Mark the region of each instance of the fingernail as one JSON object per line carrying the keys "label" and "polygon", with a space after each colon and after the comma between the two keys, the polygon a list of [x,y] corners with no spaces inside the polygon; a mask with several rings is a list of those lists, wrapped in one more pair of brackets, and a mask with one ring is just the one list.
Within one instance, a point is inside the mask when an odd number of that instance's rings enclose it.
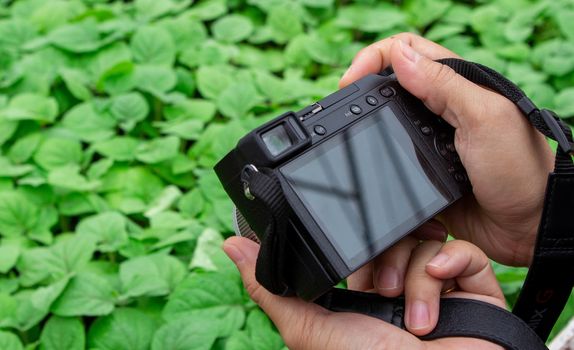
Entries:
{"label": "fingernail", "polygon": [[450,256],[444,253],[440,253],[437,255],[428,262],[427,265],[433,266],[436,267],[441,267],[445,265],[446,263],[450,258]]}
{"label": "fingernail", "polygon": [[224,251],[227,255],[237,266],[241,265],[244,261],[245,260],[245,256],[243,254],[239,249],[232,245],[225,245],[224,247]]}
{"label": "fingernail", "polygon": [[446,239],[448,235],[446,228],[440,222],[434,221],[429,221],[424,225],[424,229],[428,235],[433,237],[429,237],[429,238],[438,240],[442,241],[446,240]]}
{"label": "fingernail", "polygon": [[379,272],[377,288],[380,290],[390,290],[398,288],[400,283],[400,279],[398,270],[396,268],[388,266],[383,266]]}
{"label": "fingernail", "polygon": [[399,42],[401,49],[403,55],[410,61],[414,63],[416,63],[420,55],[409,45],[400,39]]}
{"label": "fingernail", "polygon": [[422,329],[428,327],[430,323],[429,311],[426,303],[422,301],[415,301],[411,306],[409,314],[409,324],[411,329]]}

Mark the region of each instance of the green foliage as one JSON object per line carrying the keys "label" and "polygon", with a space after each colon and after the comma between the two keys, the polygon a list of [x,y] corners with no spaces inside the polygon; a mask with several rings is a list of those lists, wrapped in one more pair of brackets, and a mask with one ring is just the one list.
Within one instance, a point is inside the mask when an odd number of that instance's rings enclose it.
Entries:
{"label": "green foliage", "polygon": [[[521,85],[541,105],[555,109],[565,117],[574,117],[574,6],[570,0],[500,0],[478,1],[432,0],[379,1],[289,0],[148,0],[122,1],[80,0],[22,0],[0,2],[0,258],[0,349],[241,349],[282,350],[282,340],[268,319],[248,300],[237,273],[220,248],[225,236],[231,234],[231,205],[210,168],[250,129],[285,111],[298,109],[336,89],[338,80],[357,51],[369,43],[401,31],[418,32],[468,58],[494,67]],[[499,266],[495,268],[510,303],[514,301],[525,271]],[[574,314],[572,302],[562,318]]]}

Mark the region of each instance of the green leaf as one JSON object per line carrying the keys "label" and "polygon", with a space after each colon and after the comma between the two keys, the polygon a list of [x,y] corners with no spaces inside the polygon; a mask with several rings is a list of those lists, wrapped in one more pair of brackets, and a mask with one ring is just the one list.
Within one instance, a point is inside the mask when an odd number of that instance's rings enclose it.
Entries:
{"label": "green leaf", "polygon": [[217,106],[222,114],[230,118],[240,118],[246,116],[247,113],[260,102],[260,98],[256,90],[251,83],[238,82],[230,85],[223,91],[221,93],[217,100]]}
{"label": "green leaf", "polygon": [[99,275],[88,272],[83,272],[74,276],[62,294],[54,303],[50,309],[55,315],[67,317],[72,316],[100,316],[110,314],[114,308],[114,290],[108,279]]}
{"label": "green leaf", "polygon": [[58,105],[55,99],[42,96],[30,93],[24,93],[17,96],[10,100],[8,107],[0,110],[0,116],[8,120],[36,120],[49,123],[53,122],[58,114]]}
{"label": "green leaf", "polygon": [[51,285],[33,290],[25,290],[21,291],[15,295],[18,306],[16,313],[17,328],[24,331],[28,330],[35,326],[47,316],[51,306],[56,299],[62,292],[67,285],[69,280],[67,277]]}
{"label": "green leaf", "polygon": [[562,117],[574,117],[574,88],[569,88],[560,92],[555,98],[555,111]]}
{"label": "green leaf", "polygon": [[171,207],[178,199],[182,194],[178,187],[174,186],[167,186],[153,201],[148,209],[144,214],[147,217],[151,218],[156,215],[163,212]]}
{"label": "green leaf", "polygon": [[160,128],[162,134],[174,135],[182,139],[189,140],[194,140],[198,139],[202,132],[205,124],[200,120],[172,120],[172,121],[160,123],[155,123],[153,124]]}
{"label": "green leaf", "polygon": [[197,72],[197,77],[198,89],[203,96],[207,98],[214,99],[233,82],[232,74],[233,72],[229,66],[201,66]]}
{"label": "green leaf", "polygon": [[128,136],[122,136],[118,137],[115,137],[111,139],[98,142],[93,144],[93,149],[97,152],[105,156],[118,161],[131,161],[135,159],[135,153],[138,146],[140,142],[136,139]]}
{"label": "green leaf", "polygon": [[18,49],[36,36],[36,31],[33,25],[23,19],[13,18],[15,19],[3,20],[0,23],[0,41],[1,45],[10,48],[14,49]]}
{"label": "green leaf", "polygon": [[245,318],[245,312],[242,307],[243,302],[242,287],[237,273],[232,274],[207,272],[194,272],[181,282],[170,296],[168,301],[163,311],[163,318],[169,321],[173,321],[187,317],[210,318],[218,318],[221,322],[218,327],[220,336],[227,336],[242,326]]}
{"label": "green leaf", "polygon": [[44,169],[49,170],[68,165],[80,165],[83,156],[81,143],[77,141],[63,138],[48,138],[42,142],[34,155],[34,161]]}
{"label": "green leaf", "polygon": [[165,107],[164,112],[164,116],[169,120],[180,119],[178,120],[187,119],[191,119],[203,121],[209,121],[215,116],[216,110],[215,104],[208,100],[196,99],[185,99],[187,100],[177,101],[175,104]]}
{"label": "green leaf", "polygon": [[61,125],[81,141],[92,142],[107,139],[114,135],[114,128],[116,123],[112,117],[106,114],[96,111],[93,105],[89,103],[85,103],[78,105],[66,113],[62,121]]}
{"label": "green leaf", "polygon": [[48,183],[53,186],[63,189],[72,191],[85,192],[93,191],[100,187],[100,183],[98,180],[88,180],[86,177],[79,173],[79,168],[76,166],[70,166],[70,165],[52,169],[48,175]]}
{"label": "green leaf", "polygon": [[151,255],[144,256],[131,259],[124,262],[120,265],[120,278],[125,295],[130,297],[147,296],[160,296],[170,294],[186,275],[186,270],[183,264],[177,258],[160,253]]}
{"label": "green leaf", "polygon": [[[6,291],[0,289],[0,327],[4,328],[13,327],[17,326],[16,316],[18,305],[16,298],[11,295]],[[16,290],[18,287],[16,284]]]}
{"label": "green leaf", "polygon": [[20,255],[22,247],[18,241],[9,241],[3,240],[0,246],[0,273],[6,274],[10,270],[15,266],[18,259]]}
{"label": "green leaf", "polygon": [[193,18],[200,19],[204,21],[212,20],[219,17],[227,11],[226,1],[222,0],[210,0],[206,1],[202,1],[195,5],[187,13]]}
{"label": "green leaf", "polygon": [[182,51],[189,48],[198,48],[207,38],[207,31],[202,22],[186,17],[179,17],[175,18],[171,18],[168,20],[158,23],[170,33],[179,53]]}
{"label": "green leaf", "polygon": [[15,163],[22,163],[28,161],[33,155],[40,144],[42,140],[42,135],[39,133],[32,133],[20,138],[13,144],[8,153],[8,156],[11,161]]}
{"label": "green leaf", "polygon": [[232,15],[228,15],[219,19],[213,24],[212,29],[215,38],[220,41],[230,43],[235,43],[244,40],[250,36],[253,30],[253,26],[249,18],[241,15],[233,14]]}
{"label": "green leaf", "polygon": [[174,88],[177,82],[177,77],[172,69],[164,66],[146,65],[137,65],[135,72],[135,85],[143,91],[149,92],[156,95],[160,95]]}
{"label": "green leaf", "polygon": [[80,100],[88,100],[92,98],[92,93],[88,87],[89,79],[85,73],[79,70],[65,68],[60,70],[60,75],[66,86],[72,95]]}
{"label": "green leaf", "polygon": [[540,65],[543,71],[549,74],[557,76],[563,76],[574,70],[574,47],[571,43],[557,39],[546,41],[536,46],[533,52],[532,60],[539,65]]}
{"label": "green leaf", "polygon": [[153,27],[143,27],[138,29],[134,35],[131,42],[131,51],[132,49],[134,59],[139,63],[145,64],[172,65],[175,59],[176,49],[171,36],[166,30],[160,27],[155,26]]}
{"label": "green leaf", "polygon": [[269,350],[273,349],[280,350],[284,345],[280,335],[275,331],[268,317],[259,309],[255,309],[249,313],[246,323],[246,327],[251,339],[251,343],[254,350]]}
{"label": "green leaf", "polygon": [[194,254],[189,266],[190,269],[198,268],[209,271],[229,271],[234,268],[230,263],[230,261],[222,250],[221,248],[223,244],[223,238],[216,230],[209,228],[204,230],[198,239]]}
{"label": "green leaf", "polygon": [[336,24],[344,28],[357,29],[367,32],[378,32],[388,30],[403,24],[405,21],[405,15],[395,7],[390,5],[371,6],[369,7],[362,5],[352,5],[341,8],[336,19]]}
{"label": "green leaf", "polygon": [[88,345],[90,349],[107,350],[129,349],[132,350],[149,350],[152,338],[157,326],[157,322],[148,315],[140,310],[129,308],[116,309],[111,315],[96,320],[91,327],[88,334]]}
{"label": "green leaf", "polygon": [[219,325],[219,320],[208,317],[204,318],[191,317],[190,319],[185,318],[177,320],[171,321],[161,327],[154,335],[151,350],[207,350],[211,349],[219,333],[218,329]]}
{"label": "green leaf", "polygon": [[7,141],[13,136],[16,131],[19,124],[19,122],[18,121],[8,120],[3,117],[0,114],[0,145],[4,144]]}
{"label": "green leaf", "polygon": [[18,177],[23,176],[33,171],[36,168],[28,164],[20,165],[16,165],[11,163],[7,158],[0,157],[0,177]]}
{"label": "green leaf", "polygon": [[272,33],[274,40],[279,43],[285,43],[299,34],[303,32],[303,25],[301,22],[299,13],[299,8],[290,4],[285,4],[287,5],[273,7],[268,14],[267,23]]}
{"label": "green leaf", "polygon": [[560,28],[562,33],[572,41],[574,38],[574,9],[568,9],[564,8],[556,13],[555,17]]}
{"label": "green leaf", "polygon": [[64,318],[56,316],[52,316],[44,326],[40,339],[40,350],[59,350],[63,349],[70,350],[81,350],[85,348],[85,333],[83,325],[79,319],[73,318]]}
{"label": "green leaf", "polygon": [[136,159],[145,163],[157,163],[172,159],[176,157],[180,144],[179,138],[172,136],[162,138],[158,138],[148,142],[140,144],[136,150]]}
{"label": "green leaf", "polygon": [[146,168],[142,167],[119,167],[111,170],[103,179],[102,191],[107,193],[106,198],[110,203],[111,206],[127,214],[145,211],[149,203],[162,191],[163,187],[161,180]]}
{"label": "green leaf", "polygon": [[316,8],[324,8],[333,6],[334,0],[298,0],[300,3],[306,6]]}
{"label": "green leaf", "polygon": [[77,226],[76,231],[78,235],[86,235],[92,237],[94,241],[98,244],[98,250],[102,252],[115,252],[128,243],[128,234],[126,229],[127,223],[126,218],[121,214],[114,212],[106,212],[88,217],[82,220]]}
{"label": "green leaf", "polygon": [[95,243],[90,237],[72,236],[61,236],[59,241],[54,245],[49,248],[36,248],[28,249],[23,251],[20,258],[17,263],[17,268],[21,276],[20,281],[23,286],[30,286],[47,279],[58,280],[72,273],[78,272],[88,264],[95,250]]}
{"label": "green leaf", "polygon": [[135,0],[134,4],[137,16],[138,17],[144,20],[151,20],[166,14],[170,12],[174,7],[174,3],[170,0]]}
{"label": "green leaf", "polygon": [[101,45],[99,33],[98,29],[94,21],[90,20],[74,24],[69,24],[56,29],[49,34],[48,39],[52,44],[59,48],[76,53],[82,53],[94,51],[100,48]]}
{"label": "green leaf", "polygon": [[446,13],[452,5],[452,2],[447,0],[407,0],[406,3],[405,9],[415,25],[420,28],[428,25],[438,19],[443,19],[450,20],[450,16],[445,16]]}
{"label": "green leaf", "polygon": [[111,105],[110,110],[112,115],[120,124],[120,125],[124,130],[129,131],[133,129],[138,122],[145,119],[149,112],[149,107],[145,98],[140,93],[131,93],[115,97]]}
{"label": "green leaf", "polygon": [[0,235],[7,236],[7,237],[25,234],[32,230],[35,226],[37,221],[38,211],[35,205],[19,192],[9,191],[11,192],[0,192]]}
{"label": "green leaf", "polygon": [[0,332],[0,348],[2,349],[17,350],[24,350],[24,348],[19,338],[14,334],[9,332],[1,331]]}

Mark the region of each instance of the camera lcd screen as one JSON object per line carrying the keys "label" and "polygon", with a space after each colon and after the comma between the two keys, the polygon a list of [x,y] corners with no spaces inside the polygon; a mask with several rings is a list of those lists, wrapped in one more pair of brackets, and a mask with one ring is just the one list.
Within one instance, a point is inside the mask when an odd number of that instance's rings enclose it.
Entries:
{"label": "camera lcd screen", "polygon": [[349,268],[353,270],[376,255],[445,207],[450,202],[429,179],[428,168],[417,156],[416,147],[390,107],[385,106],[341,133],[336,135],[284,165],[281,170],[284,176]]}

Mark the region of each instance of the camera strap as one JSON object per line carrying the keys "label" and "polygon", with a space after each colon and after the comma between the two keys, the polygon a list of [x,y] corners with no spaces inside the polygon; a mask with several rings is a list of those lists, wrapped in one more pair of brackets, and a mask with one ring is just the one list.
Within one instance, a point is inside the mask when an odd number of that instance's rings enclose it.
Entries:
{"label": "camera strap", "polygon": [[516,85],[497,72],[482,65],[457,59],[445,59],[437,61],[450,67],[466,79],[495,91],[514,102],[535,128],[544,135],[558,142],[554,170],[548,178],[543,210],[532,262],[518,299],[512,312],[526,322],[538,335],[542,340],[546,340],[566,304],[574,285],[574,221],[570,216],[574,207],[574,166],[571,155],[573,151],[572,144],[572,136],[570,128],[551,111],[544,109],[540,110]]}
{"label": "camera strap", "polygon": [[[539,108],[513,83],[497,72],[480,64],[450,58],[437,60],[472,82],[493,90],[512,101],[539,132],[558,142],[554,172],[549,175],[542,216],[532,262],[525,282],[512,314],[489,304],[467,299],[441,299],[439,323],[433,332],[422,339],[458,336],[474,337],[488,340],[510,349],[546,349],[544,343],[565,305],[574,285],[574,221],[569,217],[574,207],[574,165],[572,159],[572,137],[570,128],[551,111]],[[260,169],[244,180],[258,204],[265,208],[269,217],[257,262],[256,273],[257,280],[272,293],[282,295],[293,295],[284,280],[286,265],[285,255],[286,229],[289,211],[279,180],[271,169]],[[384,298],[373,294],[334,289],[316,302],[333,311],[349,311],[367,314],[404,327],[402,311],[405,300]],[[381,75],[392,75],[392,69],[386,69]]]}

